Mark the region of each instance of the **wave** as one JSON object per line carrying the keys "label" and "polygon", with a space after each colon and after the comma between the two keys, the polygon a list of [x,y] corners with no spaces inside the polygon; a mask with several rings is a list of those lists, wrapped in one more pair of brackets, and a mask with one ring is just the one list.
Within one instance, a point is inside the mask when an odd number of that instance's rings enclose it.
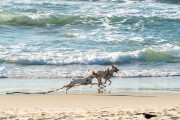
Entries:
{"label": "wave", "polygon": [[95,20],[95,18],[87,17],[89,16],[73,15],[45,15],[39,16],[41,15],[37,16],[25,15],[14,14],[6,13],[0,13],[0,24],[8,24],[12,25],[27,26],[41,26],[58,25],[62,25],[73,24],[71,25],[75,24],[76,25],[85,23],[83,21]]}
{"label": "wave", "polygon": [[115,24],[120,24],[124,26],[121,26],[122,28],[127,29],[127,25],[130,26],[128,25],[132,26],[132,30],[133,29],[139,28],[137,29],[144,28],[156,29],[158,28],[162,29],[164,26],[165,28],[164,24],[170,24],[174,23],[174,27],[176,24],[177,26],[180,21],[179,17],[175,17],[167,16],[169,17],[161,16],[152,15],[148,16],[139,15],[135,16],[130,16],[112,17],[108,18],[111,22]]}
{"label": "wave", "polygon": [[[145,1],[150,2],[155,1],[156,2],[160,2],[174,4],[179,4],[180,2],[179,0],[75,0],[78,1],[85,1],[98,2],[114,2],[121,3],[125,3],[129,2],[127,3],[132,2],[144,2]],[[67,0],[70,1],[74,1],[72,0]]]}
{"label": "wave", "polygon": [[180,71],[176,70],[162,70],[152,69],[150,70],[122,70],[118,73],[116,75],[117,77],[128,78],[133,78],[148,77],[171,77],[180,76]]}
{"label": "wave", "polygon": [[[129,2],[127,3],[132,2],[134,3],[135,2],[145,2],[143,1],[147,2],[145,1],[149,2],[153,2],[152,1],[165,3],[174,4],[180,4],[180,1],[178,0],[90,0],[88,1],[98,2],[96,1],[103,2],[111,2],[124,3],[125,3]],[[87,1],[85,0],[77,0],[80,1]],[[70,0],[70,1],[71,1],[72,0]]]}
{"label": "wave", "polygon": [[33,15],[17,14],[2,12],[0,12],[0,24],[4,25],[9,25],[28,26],[37,26],[41,27],[42,26],[65,25],[82,25],[86,26],[93,25],[101,25],[105,23],[103,22],[107,22],[102,20],[104,19],[108,19],[110,24],[114,25],[118,24],[127,25],[133,25],[139,22],[141,22],[141,24],[144,24],[144,27],[150,27],[155,26],[158,21],[158,25],[164,25],[165,22],[173,22],[178,23],[180,20],[178,17],[177,19],[173,17],[171,19],[168,15],[168,18],[152,16],[146,17],[148,16],[128,16],[130,15],[115,16],[102,18],[102,16],[96,16],[78,15],[55,15],[51,14],[43,15]]}
{"label": "wave", "polygon": [[[149,49],[143,49],[143,50],[124,52],[103,52],[101,53],[97,52],[75,53],[70,54],[55,56],[55,57],[51,55],[56,53],[47,52],[46,54],[41,52],[38,54],[33,55],[33,53],[28,53],[32,55],[25,54],[27,55],[25,56],[20,56],[18,57],[12,56],[8,58],[0,58],[0,63],[8,63],[20,65],[70,65],[74,64],[89,65],[101,65],[118,64],[122,64],[138,62],[155,62],[174,63],[178,63],[180,62],[180,58],[179,54],[178,49],[175,51],[156,51]],[[31,56],[30,58],[27,56]]]}
{"label": "wave", "polygon": [[168,54],[164,52],[158,52],[150,50],[146,51],[145,50],[144,56],[144,60],[147,61],[170,61],[176,59],[178,60],[180,57],[175,56],[170,54]]}
{"label": "wave", "polygon": [[180,4],[180,1],[178,0],[156,0],[154,1],[164,3],[175,4]]}
{"label": "wave", "polygon": [[9,77],[3,75],[1,76],[0,74],[0,78],[7,78]]}
{"label": "wave", "polygon": [[[21,68],[14,70],[8,70],[3,72],[1,76],[0,74],[0,78],[26,78],[30,79],[47,78],[47,79],[54,78],[66,78],[79,77],[83,77],[88,75],[87,71],[74,70],[70,72],[68,72],[62,71],[62,68],[55,68],[57,69],[50,68],[49,70],[45,69],[43,70],[42,68],[36,69],[19,69]],[[114,74],[114,77],[127,78],[134,78],[151,77],[179,77],[180,75],[180,70],[175,69],[167,70],[149,69],[151,70],[122,70],[122,67],[119,72]]]}

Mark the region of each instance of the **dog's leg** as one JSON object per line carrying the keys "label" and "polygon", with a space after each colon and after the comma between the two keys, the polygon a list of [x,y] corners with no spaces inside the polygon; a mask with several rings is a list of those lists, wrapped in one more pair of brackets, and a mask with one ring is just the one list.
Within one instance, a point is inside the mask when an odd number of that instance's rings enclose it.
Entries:
{"label": "dog's leg", "polygon": [[106,87],[105,85],[101,84],[101,86]]}
{"label": "dog's leg", "polygon": [[97,84],[98,83],[90,83],[91,86],[90,87],[91,89],[93,85]]}
{"label": "dog's leg", "polygon": [[73,84],[73,82],[71,80],[69,83],[61,88],[59,89],[62,89],[66,87],[72,86]]}
{"label": "dog's leg", "polygon": [[101,82],[101,78],[99,78],[98,81],[98,86],[100,89],[100,85],[103,84]]}
{"label": "dog's leg", "polygon": [[72,81],[65,87],[69,87],[66,89],[66,93],[67,95],[67,91],[71,88],[74,87],[74,86],[76,83]]}
{"label": "dog's leg", "polygon": [[66,89],[66,93],[67,95],[67,91],[74,86],[70,86]]}
{"label": "dog's leg", "polygon": [[110,81],[109,86],[112,82],[112,81],[108,79],[109,83]]}
{"label": "dog's leg", "polygon": [[105,82],[102,84],[106,84],[107,80],[105,78]]}
{"label": "dog's leg", "polygon": [[90,83],[90,88],[92,88],[93,84],[94,83]]}
{"label": "dog's leg", "polygon": [[100,77],[98,80],[98,87],[101,88],[103,88],[100,86],[106,87],[106,86],[102,84],[102,79]]}
{"label": "dog's leg", "polygon": [[100,81],[100,85],[104,87],[106,87],[106,86],[102,84],[102,78]]}

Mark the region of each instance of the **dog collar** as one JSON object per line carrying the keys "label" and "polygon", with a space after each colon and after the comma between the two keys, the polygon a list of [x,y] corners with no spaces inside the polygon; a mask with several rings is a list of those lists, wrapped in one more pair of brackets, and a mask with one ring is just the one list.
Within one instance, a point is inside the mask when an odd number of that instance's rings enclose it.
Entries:
{"label": "dog collar", "polygon": [[108,71],[105,77],[105,79],[108,75],[112,76],[114,75],[109,73],[109,67],[108,70],[106,71]]}

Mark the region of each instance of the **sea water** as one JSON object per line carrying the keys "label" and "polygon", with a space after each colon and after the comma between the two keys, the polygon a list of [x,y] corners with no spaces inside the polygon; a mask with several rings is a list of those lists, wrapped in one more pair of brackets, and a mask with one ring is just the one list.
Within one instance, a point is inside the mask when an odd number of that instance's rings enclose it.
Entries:
{"label": "sea water", "polygon": [[[115,64],[120,70],[119,72],[113,75],[117,78],[115,81],[122,78],[138,78],[161,77],[161,80],[170,80],[169,78],[176,79],[171,82],[176,83],[180,78],[180,5],[180,0],[88,0],[37,0],[1,0],[0,5],[0,80],[6,80],[5,78],[17,80],[22,79],[32,80],[43,79],[57,79],[68,80],[73,76],[84,76],[88,75],[87,71],[88,67],[90,71],[97,69],[102,69],[110,67],[111,64]],[[148,80],[147,83],[152,81]],[[160,84],[161,82],[156,83]]]}

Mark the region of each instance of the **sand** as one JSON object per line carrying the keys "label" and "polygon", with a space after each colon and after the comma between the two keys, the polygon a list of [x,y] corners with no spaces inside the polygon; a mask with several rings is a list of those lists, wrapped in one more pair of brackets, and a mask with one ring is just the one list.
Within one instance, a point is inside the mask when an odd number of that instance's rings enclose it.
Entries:
{"label": "sand", "polygon": [[56,94],[34,95],[36,94],[26,95],[14,95],[0,95],[0,120],[63,120],[61,119],[70,120],[118,120],[130,119],[135,120],[144,120],[146,119],[142,113],[157,115],[151,118],[153,120],[180,120],[180,94],[124,94],[116,95],[108,94],[110,95],[99,94],[83,95],[85,94],[78,95],[74,94],[68,95]]}

